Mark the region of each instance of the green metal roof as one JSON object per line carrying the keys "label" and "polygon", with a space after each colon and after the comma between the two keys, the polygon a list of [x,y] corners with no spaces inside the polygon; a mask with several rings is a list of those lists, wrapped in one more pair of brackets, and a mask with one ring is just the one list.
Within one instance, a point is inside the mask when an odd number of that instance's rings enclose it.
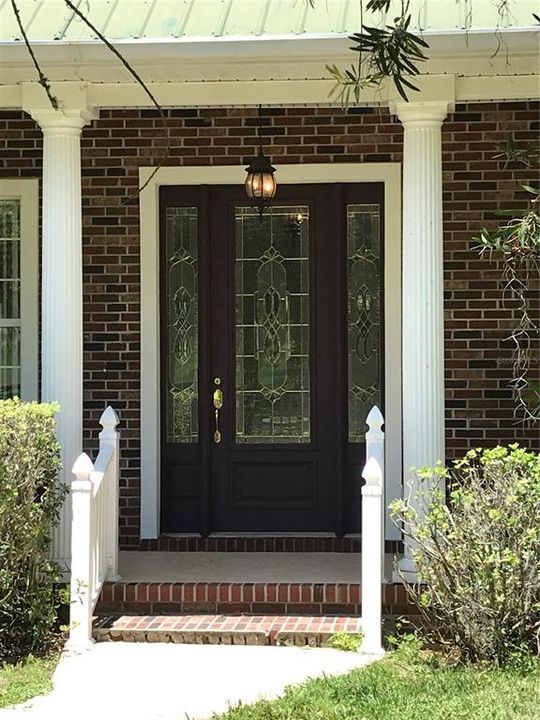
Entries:
{"label": "green metal roof", "polygon": [[[111,40],[142,40],[216,38],[240,37],[349,34],[360,28],[360,0],[315,0],[315,7],[311,8],[306,0],[74,0],[97,28]],[[531,13],[538,12],[538,0],[509,0],[507,13],[500,15],[494,0],[411,0],[415,28],[433,32],[463,29],[468,26],[473,31],[481,29],[531,27],[534,23]],[[67,8],[63,0],[18,0],[22,19],[30,41],[95,41],[95,34]],[[10,0],[0,0],[0,42],[21,41],[21,34],[14,17]],[[383,23],[380,12],[370,17],[366,15],[364,21]],[[400,0],[395,0],[395,8],[401,5]],[[395,16],[390,10],[388,18]]]}

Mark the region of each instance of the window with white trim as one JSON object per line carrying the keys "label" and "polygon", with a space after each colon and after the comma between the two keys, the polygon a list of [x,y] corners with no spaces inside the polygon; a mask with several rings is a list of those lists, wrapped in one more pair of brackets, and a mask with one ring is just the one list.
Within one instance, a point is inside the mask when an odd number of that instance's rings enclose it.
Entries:
{"label": "window with white trim", "polygon": [[20,339],[21,323],[20,298],[20,199],[10,199],[0,198],[0,351],[0,396],[3,398],[21,395]]}
{"label": "window with white trim", "polygon": [[12,180],[0,180],[0,399],[18,396],[28,400],[37,398],[37,359],[38,329],[37,325],[38,311],[37,303],[38,293],[38,185],[36,180],[16,179]]}

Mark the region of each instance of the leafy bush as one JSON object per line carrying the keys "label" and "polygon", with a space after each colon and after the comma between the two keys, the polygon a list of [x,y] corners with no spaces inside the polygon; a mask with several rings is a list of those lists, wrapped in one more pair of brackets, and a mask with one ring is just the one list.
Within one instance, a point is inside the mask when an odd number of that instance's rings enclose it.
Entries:
{"label": "leafy bush", "polygon": [[[426,620],[425,636],[451,646],[463,660],[492,660],[502,663],[514,662],[517,654],[540,651],[540,456],[513,445],[486,450],[470,450],[463,460],[456,461],[451,473],[441,467],[419,471],[422,488],[418,512],[407,500],[392,503],[392,511],[412,541],[420,585],[407,585]],[[443,477],[448,480],[448,504],[441,486]]]}
{"label": "leafy bush", "polygon": [[0,660],[11,660],[45,650],[52,639],[52,630],[56,617],[58,594],[54,584],[58,577],[57,569],[49,558],[52,528],[56,522],[65,493],[57,479],[60,466],[59,447],[55,437],[54,416],[58,407],[49,404],[25,403],[14,399],[0,401]]}

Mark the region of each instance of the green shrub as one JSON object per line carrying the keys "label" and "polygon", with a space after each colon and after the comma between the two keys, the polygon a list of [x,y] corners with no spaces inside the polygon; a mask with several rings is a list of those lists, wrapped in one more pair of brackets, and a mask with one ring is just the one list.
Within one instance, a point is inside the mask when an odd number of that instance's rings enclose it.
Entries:
{"label": "green shrub", "polygon": [[[419,499],[420,510],[416,511],[407,500],[392,503],[392,512],[412,541],[420,585],[407,585],[426,620],[424,632],[427,638],[450,646],[464,660],[480,661],[515,662],[516,654],[539,653],[540,633],[540,456],[514,445],[487,450],[473,449],[462,460],[456,461],[451,472],[440,468],[419,470],[422,489]],[[442,476],[448,481],[448,503],[441,487]]]}
{"label": "green shrub", "polygon": [[46,650],[52,639],[59,594],[54,584],[58,577],[57,569],[49,557],[52,529],[57,520],[66,489],[58,483],[58,473],[60,466],[59,447],[55,437],[54,417],[57,410],[55,405],[24,403],[17,399],[0,401],[0,660],[13,660]]}

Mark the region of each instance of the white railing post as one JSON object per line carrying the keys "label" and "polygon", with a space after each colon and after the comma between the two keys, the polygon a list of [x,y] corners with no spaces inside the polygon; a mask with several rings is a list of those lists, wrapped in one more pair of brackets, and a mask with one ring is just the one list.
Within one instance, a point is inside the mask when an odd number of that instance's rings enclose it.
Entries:
{"label": "white railing post", "polygon": [[74,478],[71,485],[72,519],[71,548],[70,622],[70,634],[67,647],[74,650],[86,649],[92,642],[92,623],[93,559],[93,484],[90,477],[95,468],[88,455],[82,453],[74,463],[72,471]]}
{"label": "white railing post", "polygon": [[116,581],[120,579],[118,572],[118,530],[119,476],[119,433],[116,429],[119,423],[119,418],[112,407],[108,406],[101,416],[99,422],[103,429],[99,435],[100,451],[107,447],[111,447],[114,454],[111,460],[111,468],[112,478],[107,478],[106,491],[106,537],[107,581]]}
{"label": "white railing post", "polygon": [[364,653],[372,655],[381,655],[385,653],[382,647],[382,597],[384,537],[383,532],[383,514],[382,510],[384,489],[382,469],[376,457],[368,457],[362,474],[367,483],[361,488],[362,498],[362,570],[361,583],[362,625],[363,641],[360,649]]}
{"label": "white railing post", "polygon": [[379,464],[381,471],[384,477],[384,433],[382,429],[384,422],[384,418],[379,408],[375,404],[368,414],[366,419],[366,423],[369,429],[366,433],[366,460],[372,457],[376,459]]}
{"label": "white railing post", "polygon": [[[366,461],[372,457],[376,459],[381,469],[382,477],[385,478],[385,434],[381,427],[384,425],[384,418],[378,406],[374,405],[368,414],[366,420],[368,427],[366,434]],[[385,568],[384,560],[385,558],[385,551],[384,542],[386,535],[385,531],[386,525],[386,516],[385,485],[383,481],[383,493],[381,507],[383,542],[382,551],[383,573]]]}

